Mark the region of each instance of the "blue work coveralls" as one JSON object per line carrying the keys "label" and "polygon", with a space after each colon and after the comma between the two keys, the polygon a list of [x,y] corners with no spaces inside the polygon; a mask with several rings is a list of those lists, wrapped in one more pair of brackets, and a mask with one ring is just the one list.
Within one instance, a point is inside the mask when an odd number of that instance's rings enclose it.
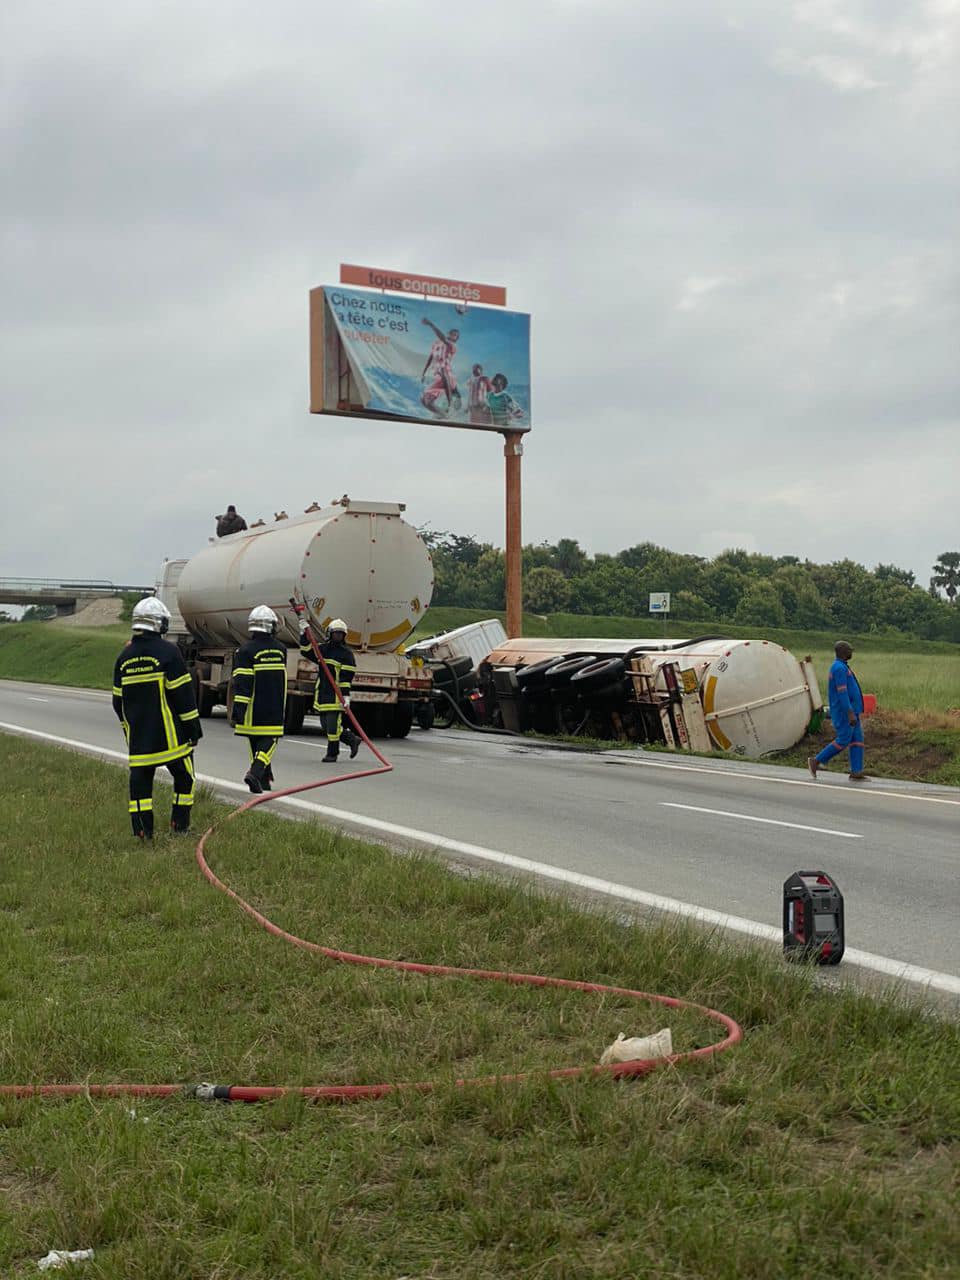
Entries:
{"label": "blue work coveralls", "polygon": [[[864,757],[864,738],[861,721],[864,704],[862,692],[856,676],[847,663],[838,658],[831,665],[828,682],[829,711],[834,730],[834,740],[819,752],[815,759],[821,766],[849,747],[851,773],[863,773]],[[849,717],[851,711],[855,714],[856,720],[851,725]]]}

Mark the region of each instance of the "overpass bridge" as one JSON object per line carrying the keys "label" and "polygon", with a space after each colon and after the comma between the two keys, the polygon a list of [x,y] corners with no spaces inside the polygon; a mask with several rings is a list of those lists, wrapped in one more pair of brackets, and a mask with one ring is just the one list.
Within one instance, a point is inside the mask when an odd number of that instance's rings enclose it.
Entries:
{"label": "overpass bridge", "polygon": [[148,595],[153,593],[153,586],[115,584],[111,581],[32,578],[0,577],[0,604],[55,606],[59,617],[75,613],[78,604],[130,592]]}

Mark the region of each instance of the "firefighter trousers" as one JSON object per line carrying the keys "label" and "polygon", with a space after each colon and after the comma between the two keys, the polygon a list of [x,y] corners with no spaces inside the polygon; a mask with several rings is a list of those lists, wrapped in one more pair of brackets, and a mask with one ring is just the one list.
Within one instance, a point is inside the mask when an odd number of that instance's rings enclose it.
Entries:
{"label": "firefighter trousers", "polygon": [[339,746],[341,739],[352,749],[354,743],[358,743],[359,739],[350,729],[343,726],[343,717],[339,703],[335,709],[325,709],[320,712],[320,719],[327,738],[327,757],[336,758],[339,753]]}
{"label": "firefighter trousers", "polygon": [[279,741],[279,737],[253,736],[247,738],[251,761],[249,773],[257,779],[265,789],[269,789],[269,784],[273,782],[272,759]]}
{"label": "firefighter trousers", "polygon": [[[129,787],[129,811],[134,835],[141,838],[151,838],[154,830],[152,792],[156,765],[130,766]],[[191,809],[194,802],[194,767],[191,753],[186,756],[167,762],[166,767],[173,779],[174,793],[171,814],[171,828],[178,833],[189,830]]]}

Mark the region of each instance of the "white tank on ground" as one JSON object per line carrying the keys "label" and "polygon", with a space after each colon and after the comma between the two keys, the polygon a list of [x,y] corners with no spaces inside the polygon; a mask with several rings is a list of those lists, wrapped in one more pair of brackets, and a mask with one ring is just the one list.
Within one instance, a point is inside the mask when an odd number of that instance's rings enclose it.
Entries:
{"label": "white tank on ground", "polygon": [[338,505],[217,539],[182,565],[177,586],[178,607],[189,630],[202,644],[234,648],[247,638],[246,622],[250,609],[259,604],[270,605],[281,619],[280,637],[292,645],[298,641],[297,619],[288,601],[291,596],[303,601],[312,626],[324,629],[335,616],[349,622],[348,643],[357,650],[392,652],[399,648],[428,608],[433,588],[433,571],[428,549],[415,529],[401,518],[401,504],[348,501]]}
{"label": "white tank on ground", "polygon": [[[632,650],[641,651],[656,671],[667,663],[676,663],[681,670],[694,670],[709,737],[717,749],[755,757],[790,748],[803,737],[812,716],[823,704],[812,662],[798,659],[784,647],[770,641],[716,638],[688,642],[653,639],[530,638],[511,639],[496,647],[486,660],[491,666],[526,666],[557,655],[596,654],[598,658],[624,656]],[[659,674],[655,684],[660,692],[666,692],[665,680]]]}
{"label": "white tank on ground", "polygon": [[[814,711],[823,706],[812,663],[800,661],[783,646],[764,640],[717,639],[705,641],[651,656],[655,668],[675,660],[681,669],[696,670],[707,729],[717,749],[757,757],[791,747],[803,737]],[[666,688],[658,676],[657,687]]]}

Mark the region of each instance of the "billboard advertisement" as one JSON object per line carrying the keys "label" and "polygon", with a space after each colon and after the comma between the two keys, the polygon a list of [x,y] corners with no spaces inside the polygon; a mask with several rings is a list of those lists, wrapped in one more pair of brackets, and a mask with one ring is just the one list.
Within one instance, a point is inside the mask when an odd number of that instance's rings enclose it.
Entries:
{"label": "billboard advertisement", "polygon": [[528,431],[532,425],[529,345],[530,317],[523,313],[367,291],[342,285],[311,290],[311,411],[395,419],[495,431]]}

